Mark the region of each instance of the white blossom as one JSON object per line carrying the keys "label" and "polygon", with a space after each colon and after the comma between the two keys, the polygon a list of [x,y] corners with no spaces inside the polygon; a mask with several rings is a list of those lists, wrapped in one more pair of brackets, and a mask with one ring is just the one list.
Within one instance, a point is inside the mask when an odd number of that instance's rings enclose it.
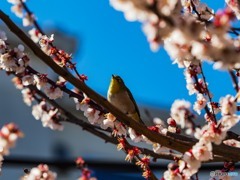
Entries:
{"label": "white blossom", "polygon": [[22,177],[21,180],[40,180],[38,179],[45,180],[56,180],[57,178],[57,174],[49,169],[48,165],[44,164],[42,164],[38,165],[38,166],[31,169],[30,172]]}
{"label": "white blossom", "polygon": [[212,151],[212,146],[211,142],[203,141],[205,140],[201,140],[193,146],[192,149],[193,156],[198,160],[201,161],[207,161],[213,158]]}
{"label": "white blossom", "polygon": [[180,128],[184,128],[187,120],[186,120],[188,113],[189,115],[190,110],[190,106],[191,106],[190,102],[183,100],[175,100],[173,104],[172,103],[171,112],[171,116],[176,122],[178,124],[182,127]]}
{"label": "white blossom", "polygon": [[63,94],[63,91],[58,87],[48,86],[50,87],[45,87],[44,91],[49,98],[49,99],[53,99],[54,100],[60,98],[62,98]]}
{"label": "white blossom", "polygon": [[51,110],[47,112],[45,110],[43,113],[41,119],[43,126],[44,127],[48,127],[53,130],[57,130],[62,131],[63,129],[63,125],[58,122],[54,119],[58,112],[58,109],[54,109],[56,110]]}
{"label": "white blossom", "polygon": [[137,134],[135,130],[131,128],[129,128],[128,131],[130,137],[133,142],[137,143],[142,141],[142,135],[141,134]]}
{"label": "white blossom", "polygon": [[236,104],[235,99],[233,96],[229,95],[225,96],[227,97],[222,97],[220,100],[220,104],[221,112],[222,116],[227,115],[232,115],[236,112],[237,108]]}
{"label": "white blossom", "polygon": [[207,102],[207,101],[206,97],[202,94],[198,93],[197,96],[197,100],[194,104],[193,109],[200,115],[202,109],[206,106]]}
{"label": "white blossom", "polygon": [[28,31],[28,33],[33,41],[36,43],[38,43],[42,36],[42,35],[37,29],[33,28],[32,29]]}
{"label": "white blossom", "polygon": [[32,93],[30,89],[28,88],[26,88],[21,91],[23,98],[24,103],[29,106],[31,106],[33,99]]}

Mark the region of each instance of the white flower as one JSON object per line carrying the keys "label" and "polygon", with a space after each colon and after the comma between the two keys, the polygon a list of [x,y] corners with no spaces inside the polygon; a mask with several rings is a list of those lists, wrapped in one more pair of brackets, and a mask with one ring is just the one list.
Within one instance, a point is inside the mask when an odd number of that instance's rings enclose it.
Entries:
{"label": "white flower", "polygon": [[171,117],[175,120],[177,124],[181,125],[181,128],[184,128],[185,126],[187,115],[189,115],[190,111],[190,106],[191,106],[190,102],[183,100],[175,100],[173,104],[172,103],[171,112]]}
{"label": "white flower", "polygon": [[29,33],[29,34],[32,40],[36,43],[38,43],[40,39],[42,36],[42,35],[37,29],[33,28],[27,32]]}
{"label": "white flower", "polygon": [[53,99],[54,100],[62,97],[63,96],[63,92],[60,88],[51,86],[52,87],[46,87],[44,90],[44,91],[49,98],[49,99]]}
{"label": "white flower", "polygon": [[240,19],[240,6],[239,8],[240,4],[238,0],[225,0],[225,1],[229,7],[233,10],[236,15],[237,19]]}
{"label": "white flower", "polygon": [[206,97],[202,94],[198,93],[197,96],[197,100],[194,104],[193,109],[199,114],[200,114],[202,109],[206,106],[207,102],[207,101]]}
{"label": "white flower", "polygon": [[17,5],[13,5],[11,8],[11,10],[17,17],[22,18],[23,16],[23,8],[21,4],[15,4]]}
{"label": "white flower", "polygon": [[33,75],[34,81],[36,84],[37,89],[41,90],[42,89],[46,87],[47,83],[47,77],[46,76],[42,74],[43,75],[34,75],[36,74]]}
{"label": "white flower", "polygon": [[196,131],[194,135],[197,139],[207,142],[212,142],[218,145],[221,144],[222,140],[226,137],[226,131],[221,127],[223,126],[219,126],[220,122],[217,125],[212,123],[213,124],[208,124],[202,127],[202,129],[196,128]]}
{"label": "white flower", "polygon": [[41,36],[40,41],[39,39],[39,43],[43,52],[44,52],[48,55],[50,55],[51,51],[51,49],[50,42],[51,44],[54,40],[54,36],[53,33],[50,37],[50,38],[45,35]]}
{"label": "white flower", "polygon": [[240,116],[234,115],[230,116],[224,116],[220,119],[221,127],[223,131],[227,131],[237,124],[239,122],[240,118]]}
{"label": "white flower", "polygon": [[127,131],[125,127],[121,122],[117,121],[113,122],[115,123],[115,127],[113,133],[114,136],[118,136],[116,135],[121,136],[126,136],[127,135]]}
{"label": "white flower", "polygon": [[176,173],[172,171],[169,169],[168,170],[164,172],[163,177],[164,179],[169,180],[183,180],[183,177],[178,173]]}
{"label": "white flower", "polygon": [[23,26],[27,27],[25,26],[31,26],[33,24],[34,20],[34,15],[32,15],[26,14],[23,19]]}
{"label": "white flower", "polygon": [[136,133],[134,129],[130,128],[129,127],[128,132],[130,137],[133,142],[137,143],[142,141],[142,136],[141,135]]}
{"label": "white flower", "polygon": [[30,85],[34,83],[34,79],[32,75],[24,75],[26,76],[22,77],[22,83],[25,87],[26,86]]}
{"label": "white flower", "polygon": [[31,104],[33,100],[33,98],[31,90],[27,88],[26,88],[21,91],[23,98],[24,103],[29,106],[31,106]]}
{"label": "white flower", "polygon": [[45,180],[56,180],[57,178],[57,174],[54,172],[50,171],[48,165],[44,164],[41,164],[36,167],[32,168],[29,173],[22,177],[21,180],[40,180],[38,179]]}
{"label": "white flower", "polygon": [[57,130],[62,131],[63,129],[63,125],[53,119],[56,117],[56,116],[58,112],[58,109],[54,109],[56,110],[51,110],[48,112],[44,111],[42,115],[41,119],[43,126],[44,127],[48,127],[53,130]]}
{"label": "white flower", "polygon": [[184,171],[182,171],[185,176],[189,178],[194,174],[198,172],[198,170],[201,166],[201,161],[197,160],[190,152],[185,152],[182,159],[185,163],[186,161],[185,169],[182,170]]}
{"label": "white flower", "polygon": [[102,129],[106,129],[109,128],[114,129],[114,121],[110,119],[104,119],[102,124],[101,127]]}
{"label": "white flower", "polygon": [[100,111],[97,110],[93,108],[89,107],[85,112],[84,110],[84,116],[87,117],[88,121],[92,124],[98,124],[98,120],[100,119]]}
{"label": "white flower", "polygon": [[192,149],[193,156],[198,160],[201,161],[207,161],[213,158],[212,151],[212,146],[211,142],[203,141],[205,140],[201,140],[193,146]]}
{"label": "white flower", "polygon": [[231,146],[235,147],[240,148],[240,142],[234,139],[229,139],[224,141],[223,142],[223,143],[229,146]]}
{"label": "white flower", "polygon": [[32,107],[32,114],[36,120],[42,119],[41,118],[44,112],[43,108],[44,108],[45,105],[46,107],[46,102],[45,101],[41,101],[40,103],[33,106]]}
{"label": "white flower", "polygon": [[8,40],[7,39],[6,33],[5,32],[0,30],[0,39],[4,41]]}
{"label": "white flower", "polygon": [[220,103],[221,111],[222,116],[227,115],[232,115],[236,112],[237,108],[236,104],[235,99],[233,96],[229,95],[225,96],[227,97],[223,97],[220,99]]}
{"label": "white flower", "polygon": [[[14,4],[18,4],[22,2],[19,0],[7,0],[9,3]],[[25,0],[21,1],[24,2],[25,2]]]}
{"label": "white flower", "polygon": [[152,145],[153,149],[154,152],[158,154],[162,153],[163,152],[169,151],[169,149],[168,148],[161,145],[157,143],[153,143]]}

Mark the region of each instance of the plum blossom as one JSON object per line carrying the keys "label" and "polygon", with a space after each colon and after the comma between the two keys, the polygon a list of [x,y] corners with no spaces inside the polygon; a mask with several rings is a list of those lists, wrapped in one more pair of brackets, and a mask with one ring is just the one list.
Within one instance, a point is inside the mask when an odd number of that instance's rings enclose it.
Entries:
{"label": "plum blossom", "polygon": [[40,103],[33,106],[32,107],[32,114],[36,120],[42,119],[41,118],[44,113],[45,108],[46,110],[46,102],[45,101],[41,101]]}
{"label": "plum blossom", "polygon": [[51,53],[51,48],[50,44],[54,41],[54,36],[53,34],[49,37],[48,37],[45,35],[41,36],[40,40],[39,41],[40,46],[43,52],[44,52],[48,55],[52,54]]}
{"label": "plum blossom", "polygon": [[25,26],[25,27],[33,25],[33,23],[35,19],[34,15],[32,14],[27,14],[23,17],[22,21],[23,19],[23,26]]}
{"label": "plum blossom", "polygon": [[193,109],[200,115],[202,109],[206,106],[207,102],[207,98],[202,94],[198,93],[197,96],[197,100],[194,104]]}
{"label": "plum blossom", "polygon": [[130,137],[133,142],[137,143],[142,141],[142,135],[141,135],[137,133],[136,132],[134,129],[130,128],[129,127],[128,132]]}
{"label": "plum blossom", "polygon": [[192,148],[192,152],[193,156],[197,159],[195,160],[203,161],[207,161],[213,158],[212,151],[212,146],[211,142],[203,141],[205,140],[200,140],[199,142],[195,144]]}
{"label": "plum blossom", "polygon": [[240,141],[238,141],[234,139],[227,139],[229,140],[224,140],[223,143],[229,146],[240,148]]}
{"label": "plum blossom", "polygon": [[233,96],[229,95],[225,96],[227,97],[222,97],[220,100],[220,101],[219,105],[220,103],[221,112],[222,116],[227,115],[232,115],[236,112],[237,108],[236,104],[235,99]]}
{"label": "plum blossom", "polygon": [[220,120],[221,125],[221,129],[224,131],[228,131],[230,129],[238,123],[240,119],[240,116],[234,115],[230,115],[232,116],[226,115],[228,116],[223,116]]}
{"label": "plum blossom", "polygon": [[100,115],[100,111],[97,110],[93,108],[89,107],[84,111],[84,116],[87,117],[88,121],[92,124],[98,124],[101,117]]}
{"label": "plum blossom", "polygon": [[17,89],[22,90],[24,86],[23,86],[21,78],[17,77],[13,77],[15,78],[12,78],[12,81]]}
{"label": "plum blossom", "polygon": [[37,74],[39,75],[34,74],[33,76],[34,80],[34,82],[38,90],[45,89],[46,85],[47,87],[47,80],[48,82],[47,77],[47,75],[45,74]]}
{"label": "plum blossom", "polygon": [[[88,98],[86,94],[83,94],[84,97],[82,101],[81,102],[76,98],[73,99],[76,105],[76,109],[79,110],[83,111],[84,113],[84,115],[88,120],[91,124],[99,124],[103,127],[105,127],[105,125],[102,124],[104,119],[104,118],[99,110],[96,109],[92,107],[90,107],[89,102],[90,102],[90,98]],[[111,126],[110,124],[111,124],[110,122],[110,121],[107,123],[106,127],[107,129],[107,126]],[[108,123],[110,123],[109,125]]]}
{"label": "plum blossom", "polygon": [[175,100],[173,104],[172,103],[171,112],[171,116],[176,122],[178,124],[182,127],[180,128],[184,128],[186,124],[187,119],[189,115],[190,114],[191,114],[190,110],[190,106],[191,106],[190,102],[183,100]]}
{"label": "plum blossom", "polygon": [[28,31],[28,33],[33,41],[36,43],[38,43],[42,36],[42,35],[37,29],[33,28],[32,29]]}
{"label": "plum blossom", "polygon": [[105,115],[106,119],[103,119],[102,124],[100,125],[102,129],[106,129],[109,128],[113,130],[113,132],[112,132],[114,136],[118,136],[116,135],[123,136],[121,135],[126,136],[127,132],[126,128],[125,127],[121,122],[117,121],[115,116],[114,116],[110,113],[108,113]]}
{"label": "plum blossom", "polygon": [[152,147],[154,152],[158,154],[160,154],[160,153],[169,151],[169,148],[167,148],[157,143],[153,143]]}
{"label": "plum blossom", "polygon": [[179,166],[177,164],[173,163],[169,163],[168,166],[168,170],[163,173],[163,178],[166,180],[182,180],[183,178],[181,172],[180,174]]}
{"label": "plum blossom", "polygon": [[48,165],[44,164],[41,164],[36,167],[32,168],[29,173],[28,173],[22,177],[21,176],[21,180],[40,180],[38,179],[45,180],[56,180],[57,178],[57,174],[49,169]]}
{"label": "plum blossom", "polygon": [[30,85],[34,83],[34,80],[33,75],[26,75],[22,77],[22,83],[25,87],[26,86]]}
{"label": "plum blossom", "polygon": [[0,30],[0,38],[2,41],[6,41],[7,39],[6,33],[4,31]]}
{"label": "plum blossom", "polygon": [[225,0],[225,1],[227,4],[232,10],[235,14],[236,15],[237,19],[240,19],[240,5],[238,0]]}
{"label": "plum blossom", "polygon": [[186,176],[184,177],[189,178],[193,175],[198,172],[198,170],[201,166],[201,161],[197,160],[193,155],[191,152],[185,152],[183,156],[182,161],[186,162],[185,163],[184,167],[183,168],[182,173]]}
{"label": "plum blossom", "polygon": [[41,101],[40,103],[33,106],[32,109],[32,114],[36,120],[41,120],[43,127],[48,127],[53,130],[57,130],[62,131],[63,129],[63,125],[59,122],[59,118],[60,114],[58,109],[49,109],[45,101]]}
{"label": "plum blossom", "polygon": [[16,142],[19,138],[22,138],[24,134],[22,133],[14,123],[10,123],[3,126],[0,131],[0,170],[1,172],[2,163],[4,159],[3,156],[9,155],[9,149],[15,146]]}
{"label": "plum blossom", "polygon": [[24,103],[28,106],[31,106],[33,99],[34,101],[33,95],[30,89],[28,88],[24,88],[26,89],[22,89],[21,93],[22,93]]}
{"label": "plum blossom", "polygon": [[49,86],[47,87],[46,88],[45,86],[44,91],[49,98],[49,99],[53,99],[54,100],[60,98],[62,98],[63,94],[63,92],[59,87]]}
{"label": "plum blossom", "polygon": [[42,120],[43,127],[48,127],[53,130],[57,130],[62,131],[63,129],[63,125],[58,122],[58,109],[53,109],[55,110],[49,110],[48,112],[44,111],[41,117],[41,122]]}
{"label": "plum blossom", "polygon": [[194,135],[194,136],[201,141],[208,142],[212,142],[218,145],[221,144],[222,140],[226,137],[226,130],[225,130],[221,128],[223,126],[219,126],[220,123],[219,121],[219,124],[213,124],[215,123],[208,124],[202,127],[201,129],[197,128],[196,127],[196,131]]}
{"label": "plum blossom", "polygon": [[[0,53],[0,68],[1,68],[6,71],[13,72],[14,72],[17,74],[22,73],[28,65],[29,63],[29,59],[27,55],[23,53],[24,49],[24,46],[22,45],[17,45],[19,46],[11,50],[4,46],[2,47],[7,48],[4,50],[0,48],[0,51],[2,51],[2,53]],[[1,40],[0,42],[2,42]]]}
{"label": "plum blossom", "polygon": [[132,147],[132,148],[127,150],[127,155],[125,159],[127,161],[131,162],[133,158],[141,153],[140,149],[137,147]]}
{"label": "plum blossom", "polygon": [[[6,0],[10,3],[13,4],[17,4],[21,3],[21,1],[19,0]],[[22,0],[22,2],[23,2],[27,1],[26,0]]]}
{"label": "plum blossom", "polygon": [[21,18],[23,17],[23,7],[21,3],[17,4],[16,4],[11,7],[11,11],[18,17]]}
{"label": "plum blossom", "polygon": [[14,123],[10,123],[3,126],[0,131],[0,154],[3,155],[8,155],[9,153],[9,149],[15,146],[15,144],[18,138],[23,137],[23,134]]}

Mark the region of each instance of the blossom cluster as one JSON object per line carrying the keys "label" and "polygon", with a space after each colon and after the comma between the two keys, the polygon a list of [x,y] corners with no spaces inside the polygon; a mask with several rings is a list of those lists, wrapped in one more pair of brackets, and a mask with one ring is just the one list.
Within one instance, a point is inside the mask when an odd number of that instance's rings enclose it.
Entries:
{"label": "blossom cluster", "polygon": [[44,180],[56,180],[57,178],[57,174],[49,169],[48,165],[44,164],[41,164],[36,167],[32,168],[30,171],[26,172],[26,173],[22,178],[21,176],[21,180],[41,180],[39,179]]}
{"label": "blossom cluster", "polygon": [[237,38],[233,39],[228,33],[230,26],[236,15],[238,16],[239,7],[237,1],[227,1],[228,5],[234,10],[234,12],[229,8],[219,11],[215,15],[212,9],[198,0],[191,1],[187,0],[177,1],[179,0],[168,0],[164,1],[158,0],[145,0],[141,1],[133,0],[109,0],[113,7],[117,10],[123,11],[127,20],[134,21],[139,21],[143,23],[143,28],[153,50],[156,50],[160,44],[163,44],[165,49],[169,54],[170,56],[179,67],[184,67],[191,62],[193,62],[197,59],[203,60],[216,61],[215,66],[217,68],[239,68],[240,64],[239,62],[240,56],[238,49],[239,49],[239,39]]}
{"label": "blossom cluster", "polygon": [[5,32],[0,30],[0,69],[2,69],[8,72],[13,72],[17,74],[22,73],[24,72],[29,63],[29,59],[27,55],[23,52],[24,50],[24,46],[22,45],[17,45],[19,46],[13,49],[9,49],[9,48],[6,42],[7,38],[6,34]]}
{"label": "blossom cluster", "polygon": [[25,2],[25,0],[8,0],[8,2],[12,4],[11,11],[18,17],[22,18],[23,26],[28,26],[32,25],[35,18],[34,15],[30,14],[25,12],[23,6],[23,2]]}
{"label": "blossom cluster", "polygon": [[23,134],[14,123],[10,123],[3,126],[0,131],[0,163],[2,166],[3,156],[9,155],[9,149],[15,146],[16,141],[20,138],[23,137]]}

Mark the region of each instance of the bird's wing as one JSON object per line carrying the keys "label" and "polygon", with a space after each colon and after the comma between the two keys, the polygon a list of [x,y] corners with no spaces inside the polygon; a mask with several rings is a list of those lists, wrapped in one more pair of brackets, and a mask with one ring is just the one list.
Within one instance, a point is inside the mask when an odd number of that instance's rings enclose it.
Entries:
{"label": "bird's wing", "polygon": [[142,121],[140,117],[140,113],[138,107],[134,98],[130,90],[126,87],[126,89],[130,99],[131,99],[133,103],[135,108],[140,120]]}

